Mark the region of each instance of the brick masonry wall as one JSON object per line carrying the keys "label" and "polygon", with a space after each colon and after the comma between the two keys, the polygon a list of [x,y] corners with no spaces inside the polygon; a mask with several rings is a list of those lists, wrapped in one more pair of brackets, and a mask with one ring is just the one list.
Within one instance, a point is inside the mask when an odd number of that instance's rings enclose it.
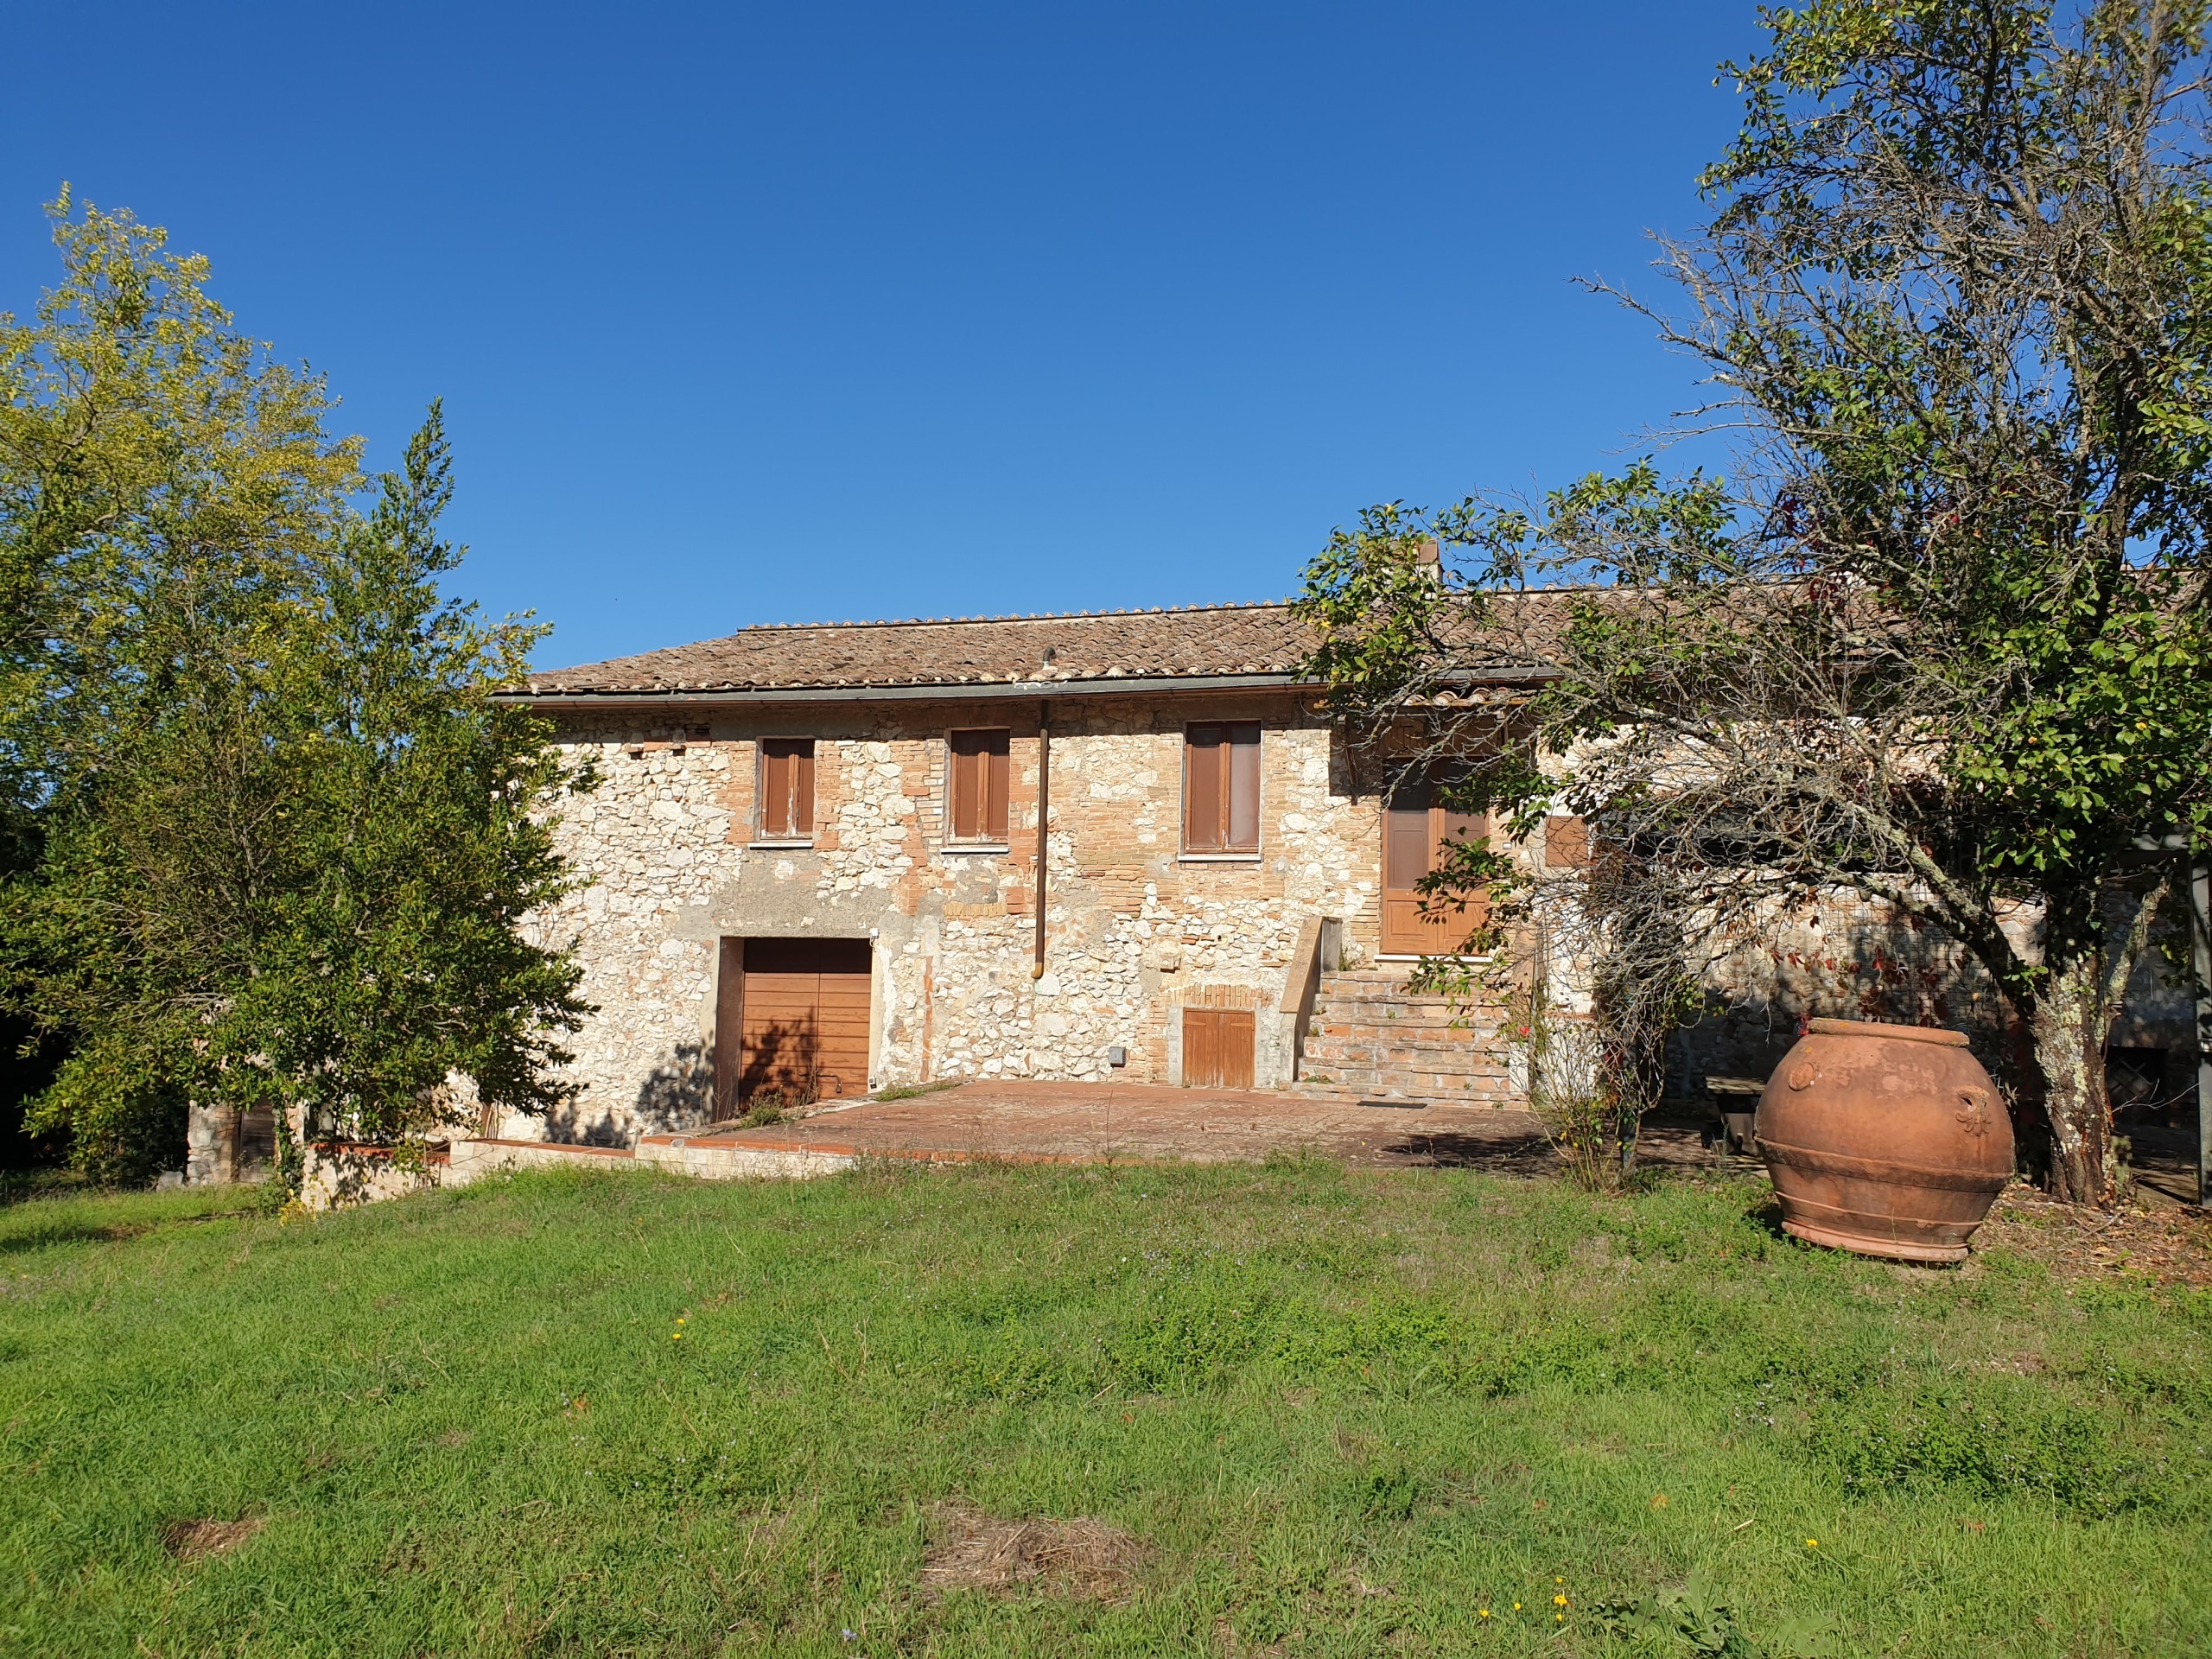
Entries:
{"label": "brick masonry wall", "polygon": [[[1046,976],[1033,979],[1039,705],[1023,699],[955,705],[822,705],[716,718],[702,728],[626,724],[611,715],[563,730],[563,747],[597,764],[601,787],[559,805],[561,849],[591,884],[532,920],[537,937],[573,944],[586,970],[583,994],[601,1009],[573,1044],[581,1097],[546,1128],[557,1137],[613,1141],[699,1121],[710,1109],[716,976],[721,937],[873,938],[875,1085],[954,1076],[1179,1081],[1179,1009],[1185,1002],[1255,1008],[1262,1086],[1289,1080],[1289,1033],[1275,1012],[1299,927],[1311,914],[1344,918],[1348,963],[1373,957],[1381,844],[1376,799],[1354,789],[1340,741],[1288,697],[1103,699],[1053,705]],[[1183,727],[1190,719],[1262,720],[1261,850],[1257,859],[1194,861],[1180,855]],[[1011,728],[1009,831],[1004,851],[960,851],[945,846],[945,732],[968,725]],[[810,847],[753,845],[757,739],[777,734],[816,739],[816,831]],[[1108,1049],[1124,1048],[1127,1066],[1109,1071]]]}
{"label": "brick masonry wall", "polygon": [[[559,805],[561,849],[590,884],[531,921],[538,938],[574,945],[598,1013],[572,1043],[579,1099],[544,1126],[512,1118],[499,1134],[615,1143],[702,1121],[710,1110],[716,980],[721,938],[814,937],[873,939],[873,1085],[958,1077],[1180,1082],[1180,1009],[1189,1004],[1255,1010],[1260,1087],[1290,1080],[1292,1033],[1278,1011],[1292,948],[1307,917],[1343,918],[1344,967],[1375,963],[1380,839],[1376,798],[1355,785],[1341,740],[1289,697],[1102,699],[1053,705],[1046,976],[1033,980],[1039,733],[1034,702],[792,708],[653,728],[607,715],[562,731],[563,747],[597,764],[602,786]],[[1708,1073],[1764,1075],[1811,1013],[1965,1026],[1990,1061],[2008,1058],[1995,999],[1955,949],[1895,925],[1857,899],[1836,899],[1807,918],[1800,937],[1715,964],[1707,982],[1726,1010],[1675,1040],[1673,1088],[1695,1093]],[[1189,860],[1179,853],[1183,728],[1190,719],[1256,718],[1263,721],[1261,855],[1234,861]],[[1008,837],[1003,851],[959,851],[945,846],[945,732],[980,725],[1012,728]],[[816,831],[810,846],[756,846],[753,836],[757,739],[781,734],[816,739]],[[2188,1001],[2148,962],[2138,973],[2115,1039],[2184,1053]],[[1561,1001],[1579,1001],[1573,965],[1562,963]]]}

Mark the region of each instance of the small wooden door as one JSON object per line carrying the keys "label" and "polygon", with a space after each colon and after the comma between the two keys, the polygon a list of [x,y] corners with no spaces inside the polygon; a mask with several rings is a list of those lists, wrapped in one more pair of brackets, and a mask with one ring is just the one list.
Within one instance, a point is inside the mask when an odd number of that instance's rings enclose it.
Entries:
{"label": "small wooden door", "polygon": [[1468,840],[1486,833],[1486,816],[1451,812],[1436,798],[1440,791],[1427,779],[1414,779],[1402,785],[1385,805],[1382,830],[1383,877],[1381,913],[1381,951],[1390,956],[1452,954],[1487,913],[1487,903],[1478,897],[1426,913],[1417,883],[1435,867],[1446,840]]}
{"label": "small wooden door", "polygon": [[[831,1100],[864,1096],[868,1082],[871,946],[866,939],[754,939],[724,941],[723,990],[717,1010],[717,1116],[729,1116],[760,1092],[774,1091],[791,1100]],[[735,1058],[734,1076],[726,1070],[725,1054]]]}
{"label": "small wooden door", "polygon": [[1255,1017],[1251,1010],[1186,1007],[1183,1011],[1183,1081],[1185,1087],[1249,1090],[1255,1083]]}

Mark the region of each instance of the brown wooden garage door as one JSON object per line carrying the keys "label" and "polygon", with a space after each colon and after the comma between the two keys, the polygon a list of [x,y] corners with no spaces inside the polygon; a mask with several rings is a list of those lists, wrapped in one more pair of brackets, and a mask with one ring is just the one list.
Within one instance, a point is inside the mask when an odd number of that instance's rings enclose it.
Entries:
{"label": "brown wooden garage door", "polygon": [[[721,1001],[717,1012],[718,1116],[728,1115],[759,1093],[772,1090],[791,1099],[839,1099],[865,1095],[868,1083],[871,945],[868,940],[724,939]],[[734,1077],[725,1057],[734,1057]],[[734,1025],[738,1041],[728,1041]]]}
{"label": "brown wooden garage door", "polygon": [[1208,1007],[1185,1007],[1183,1012],[1183,1079],[1185,1087],[1248,1090],[1253,1088],[1255,1073],[1255,1016],[1252,1011]]}

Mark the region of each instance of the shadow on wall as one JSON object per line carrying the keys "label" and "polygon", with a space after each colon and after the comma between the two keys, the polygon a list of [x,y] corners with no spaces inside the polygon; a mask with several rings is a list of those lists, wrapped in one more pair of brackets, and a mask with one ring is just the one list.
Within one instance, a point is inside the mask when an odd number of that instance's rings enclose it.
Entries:
{"label": "shadow on wall", "polygon": [[1686,1096],[1700,1094],[1707,1076],[1766,1077],[1802,1033],[1808,1020],[1822,1017],[1956,1028],[1967,1033],[1976,1055],[1996,1076],[2018,1087],[2024,1052],[2008,1007],[1978,959],[1950,937],[1908,918],[1887,923],[1808,919],[1771,947],[1745,947],[1707,975],[1706,1017],[1675,1034],[1670,1044],[1669,1092]]}
{"label": "shadow on wall", "polygon": [[[2044,1086],[2026,1034],[1986,971],[1971,952],[1935,927],[1907,919],[1882,923],[1859,919],[1800,925],[1775,947],[1739,951],[1708,976],[1708,1014],[1676,1035],[1670,1045],[1669,1092],[1687,1096],[1700,1094],[1707,1075],[1765,1078],[1803,1031],[1806,1020],[1827,1017],[1955,1028],[1967,1033],[1976,1056],[2031,1114]],[[2137,963],[2108,1052],[2116,1109],[2194,1123],[2195,1042],[2190,992],[2165,969],[2153,950]]]}
{"label": "shadow on wall", "polygon": [[[1328,742],[1328,791],[1332,797],[1356,801],[1380,792],[1383,769],[1372,763],[1363,767],[1341,722],[1331,727]],[[1371,779],[1364,774],[1371,770],[1377,774]]]}
{"label": "shadow on wall", "polygon": [[347,1207],[405,1195],[433,1183],[429,1173],[418,1165],[396,1158],[391,1148],[340,1142],[312,1143],[307,1149],[299,1198],[308,1209],[322,1210]]}
{"label": "shadow on wall", "polygon": [[632,1122],[628,1132],[610,1141],[594,1141],[597,1144],[624,1144],[639,1135],[698,1127],[712,1116],[715,1071],[714,1048],[706,1043],[679,1044],[672,1057],[653,1071],[640,1086],[632,1109]]}
{"label": "shadow on wall", "polygon": [[711,1116],[715,1069],[712,1046],[703,1043],[684,1043],[650,1073],[640,1085],[630,1112],[620,1119],[612,1109],[592,1116],[583,1102],[572,1102],[547,1112],[543,1133],[545,1140],[565,1144],[617,1147],[630,1147],[643,1135],[697,1128]]}
{"label": "shadow on wall", "polygon": [[809,1022],[772,1022],[748,1037],[747,1061],[738,1081],[738,1101],[743,1102],[770,1090],[787,1099],[814,1098],[820,1095],[819,1058],[815,1032]]}

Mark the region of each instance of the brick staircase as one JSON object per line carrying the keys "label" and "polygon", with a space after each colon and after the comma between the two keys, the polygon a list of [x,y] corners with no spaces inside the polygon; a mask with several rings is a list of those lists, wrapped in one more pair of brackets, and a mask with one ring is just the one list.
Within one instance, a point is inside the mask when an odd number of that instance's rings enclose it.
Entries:
{"label": "brick staircase", "polygon": [[1445,997],[1409,994],[1402,974],[1382,970],[1323,972],[1300,1060],[1296,1093],[1346,1099],[1403,1098],[1432,1103],[1502,1106],[1519,1103],[1510,1077],[1505,1046],[1498,1039],[1499,1013],[1477,1007],[1455,1027],[1453,1005]]}

